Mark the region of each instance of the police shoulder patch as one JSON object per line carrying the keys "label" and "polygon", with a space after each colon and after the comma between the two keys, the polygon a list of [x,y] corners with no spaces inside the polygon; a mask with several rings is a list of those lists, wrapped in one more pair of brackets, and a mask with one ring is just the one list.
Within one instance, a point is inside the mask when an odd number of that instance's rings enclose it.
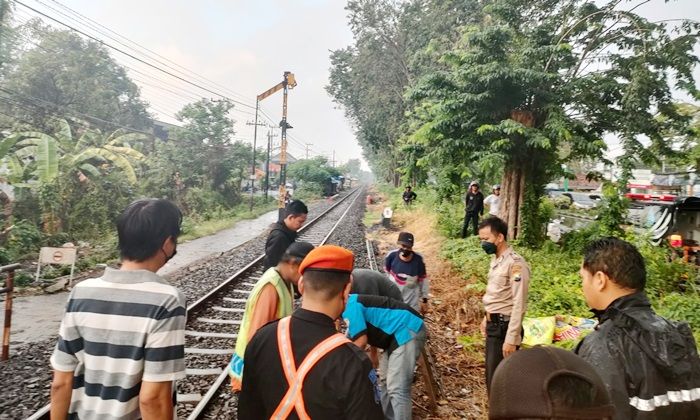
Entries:
{"label": "police shoulder patch", "polygon": [[511,268],[511,276],[512,280],[517,282],[521,280],[522,278],[522,265],[520,264],[514,264]]}

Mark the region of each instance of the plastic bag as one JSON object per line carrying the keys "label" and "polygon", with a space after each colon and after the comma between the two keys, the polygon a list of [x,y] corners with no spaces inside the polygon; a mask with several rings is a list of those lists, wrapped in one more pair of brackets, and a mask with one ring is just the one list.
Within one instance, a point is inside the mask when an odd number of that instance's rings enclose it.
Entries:
{"label": "plastic bag", "polygon": [[524,318],[522,324],[524,331],[524,337],[522,343],[522,347],[532,347],[538,345],[547,345],[552,344],[556,324],[556,320],[554,316],[549,317],[533,318]]}
{"label": "plastic bag", "polygon": [[566,315],[556,315],[556,323],[554,331],[553,341],[555,342],[569,340],[578,340],[594,329],[597,324],[596,320]]}

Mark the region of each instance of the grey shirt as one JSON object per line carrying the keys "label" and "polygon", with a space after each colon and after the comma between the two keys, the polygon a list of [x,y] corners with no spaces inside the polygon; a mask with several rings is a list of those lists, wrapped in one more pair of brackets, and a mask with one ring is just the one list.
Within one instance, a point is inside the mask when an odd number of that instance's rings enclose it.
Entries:
{"label": "grey shirt", "polygon": [[358,294],[380,296],[388,297],[399,301],[403,301],[402,293],[396,284],[392,281],[384,274],[377,271],[366,269],[356,269],[352,271],[353,277],[353,282],[351,288],[351,293]]}

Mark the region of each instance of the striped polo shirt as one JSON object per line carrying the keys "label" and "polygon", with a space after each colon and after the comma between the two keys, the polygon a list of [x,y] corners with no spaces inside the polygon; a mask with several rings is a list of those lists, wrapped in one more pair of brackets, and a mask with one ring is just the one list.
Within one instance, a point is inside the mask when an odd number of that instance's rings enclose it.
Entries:
{"label": "striped polo shirt", "polygon": [[74,372],[73,388],[68,417],[83,419],[137,419],[141,418],[138,397],[142,381],[155,382],[173,381],[185,377],[184,342],[186,311],[184,295],[155,273],[144,270],[123,271],[107,268],[102,277],[81,282],[72,289],[60,328],[58,342],[51,359],[51,365],[57,371]]}

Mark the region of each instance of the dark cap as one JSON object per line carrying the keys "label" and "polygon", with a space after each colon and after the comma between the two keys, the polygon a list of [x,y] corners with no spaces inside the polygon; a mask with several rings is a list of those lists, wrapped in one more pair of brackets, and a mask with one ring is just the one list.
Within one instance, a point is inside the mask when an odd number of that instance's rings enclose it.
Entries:
{"label": "dark cap", "polygon": [[303,275],[304,272],[309,270],[339,272],[352,273],[354,262],[354,255],[350,250],[334,245],[324,245],[314,249],[305,257],[300,266],[298,272]]}
{"label": "dark cap", "polygon": [[400,232],[399,234],[397,243],[403,245],[410,246],[408,247],[413,247],[414,241],[414,237],[412,233],[408,232]]}
{"label": "dark cap", "polygon": [[286,249],[285,254],[292,257],[303,259],[308,255],[308,253],[314,249],[314,245],[310,243],[301,241],[299,242],[294,242]]}
{"label": "dark cap", "polygon": [[[613,417],[615,413],[610,397],[602,380],[590,364],[572,352],[550,346],[541,346],[518,351],[501,362],[494,375],[490,391],[489,408],[489,419],[545,418],[600,419]],[[577,389],[567,381],[572,381],[577,384],[582,384],[584,391]],[[575,398],[567,398],[566,392],[576,394]],[[556,390],[551,384],[558,383]],[[574,401],[569,404],[564,401]]]}

